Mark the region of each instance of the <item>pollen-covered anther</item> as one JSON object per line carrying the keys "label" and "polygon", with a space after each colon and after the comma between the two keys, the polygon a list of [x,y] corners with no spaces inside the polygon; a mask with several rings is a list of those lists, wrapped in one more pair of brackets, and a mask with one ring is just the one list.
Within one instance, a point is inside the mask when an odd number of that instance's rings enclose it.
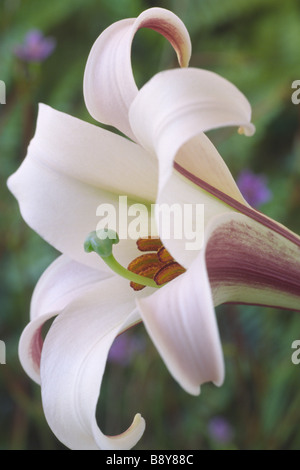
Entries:
{"label": "pollen-covered anther", "polygon": [[174,261],[170,263],[165,265],[158,271],[156,273],[153,279],[156,283],[159,286],[169,282],[185,272],[186,270],[178,263]]}
{"label": "pollen-covered anther", "polygon": [[176,261],[174,259],[166,249],[163,245],[159,250],[158,249],[157,255],[160,261],[165,264],[168,263],[172,263],[170,262]]}
{"label": "pollen-covered anther", "polygon": [[[150,267],[146,268],[142,271],[138,273],[139,275],[153,279],[154,276],[157,271],[157,268],[153,267]],[[139,291],[145,288],[147,286],[131,281],[130,284],[130,286],[133,290],[138,291]]]}
{"label": "pollen-covered anther", "polygon": [[163,245],[161,241],[157,236],[157,238],[151,237],[150,236],[146,238],[141,238],[137,240],[136,244],[139,251],[146,252],[157,252],[161,247],[162,249]]}
{"label": "pollen-covered anther", "polygon": [[[160,262],[156,252],[154,253],[150,253],[144,254],[136,258],[129,264],[127,269],[132,272],[139,275],[153,279],[156,273],[164,264]],[[145,286],[134,282],[130,282],[130,286],[135,290],[142,290]]]}
{"label": "pollen-covered anther", "polygon": [[[136,242],[141,252],[151,247],[153,249],[152,253],[144,254],[134,259],[128,266],[128,270],[138,275],[152,279],[159,286],[160,286],[172,280],[186,271],[181,265],[177,263],[162,244],[159,239],[153,239],[149,238],[140,239]],[[142,290],[145,286],[141,284],[131,281],[130,286],[137,291]]]}

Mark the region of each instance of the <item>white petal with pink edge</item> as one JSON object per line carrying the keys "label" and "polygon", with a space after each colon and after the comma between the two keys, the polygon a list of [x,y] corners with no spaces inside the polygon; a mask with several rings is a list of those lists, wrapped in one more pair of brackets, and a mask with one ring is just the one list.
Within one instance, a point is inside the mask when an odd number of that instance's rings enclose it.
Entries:
{"label": "white petal with pink edge", "polygon": [[19,345],[19,353],[20,361],[24,369],[31,378],[38,383],[40,383],[40,358],[43,345],[43,328],[46,322],[59,314],[67,305],[85,292],[90,290],[92,286],[99,285],[106,279],[113,275],[99,269],[94,270],[76,262],[71,260],[67,256],[63,255],[55,260],[46,270],[40,278],[34,290],[30,308],[30,316],[31,320],[22,333]]}
{"label": "white petal with pink edge", "polygon": [[191,52],[191,45],[189,35],[182,21],[171,11],[161,8],[151,8],[141,13],[137,18],[126,19],[115,23],[106,29],[98,38],[92,48],[86,66],[84,78],[84,96],[87,108],[91,115],[98,121],[115,127],[132,139],[136,140],[128,119],[128,110],[138,91],[133,75],[131,60],[131,45],[136,32],[141,28],[149,28],[158,32],[167,38],[177,53],[179,64],[184,67],[188,65]]}
{"label": "white petal with pink edge", "polygon": [[41,383],[43,407],[48,424],[58,439],[71,449],[77,450],[116,449],[129,449],[134,446],[143,434],[145,427],[145,422],[138,413],[131,426],[123,433],[116,436],[107,436],[101,432],[97,424],[95,415],[100,390],[108,353],[113,342],[117,335],[140,320],[128,282],[121,279],[112,278],[103,281],[99,286],[95,286],[68,305],[64,310],[54,321],[45,339],[41,359]]}
{"label": "white petal with pink edge", "polygon": [[[249,217],[238,213],[225,213],[213,219],[207,232],[206,255],[206,262],[215,305],[227,302],[233,302],[269,306],[300,311],[300,238],[293,234],[293,239],[289,239],[291,232],[283,228],[280,234],[271,228],[263,225]],[[274,229],[277,225],[274,221]]]}

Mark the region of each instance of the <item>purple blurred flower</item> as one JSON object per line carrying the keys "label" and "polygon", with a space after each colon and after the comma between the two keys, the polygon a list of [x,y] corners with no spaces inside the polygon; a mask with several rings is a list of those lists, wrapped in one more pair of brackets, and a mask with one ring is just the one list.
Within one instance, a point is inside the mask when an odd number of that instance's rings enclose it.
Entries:
{"label": "purple blurred flower", "polygon": [[135,353],[143,351],[145,346],[142,338],[133,335],[129,335],[125,332],[117,337],[114,342],[111,348],[107,359],[111,362],[117,363],[123,366],[125,366],[130,363],[131,360]]}
{"label": "purple blurred flower", "polygon": [[216,416],[210,420],[208,426],[208,431],[211,437],[212,438],[216,441],[220,442],[221,443],[227,443],[231,441],[233,437],[233,431],[232,427],[228,421],[224,418],[221,416]]}
{"label": "purple blurred flower", "polygon": [[45,37],[41,31],[37,30],[30,30],[25,37],[23,44],[16,46],[14,50],[14,54],[22,60],[26,62],[41,62],[48,58],[52,53],[56,46],[56,42],[54,38],[49,37]]}
{"label": "purple blurred flower", "polygon": [[269,201],[273,195],[267,186],[267,181],[264,175],[258,175],[254,174],[251,170],[243,170],[239,175],[237,179],[237,184],[242,194],[246,200],[252,207],[257,208],[261,205]]}

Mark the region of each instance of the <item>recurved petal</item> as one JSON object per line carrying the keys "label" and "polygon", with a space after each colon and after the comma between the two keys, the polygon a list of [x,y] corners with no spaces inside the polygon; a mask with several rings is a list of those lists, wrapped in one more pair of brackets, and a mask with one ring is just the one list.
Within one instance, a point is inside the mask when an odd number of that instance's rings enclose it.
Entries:
{"label": "recurved petal", "polygon": [[139,92],[131,106],[129,114],[131,126],[140,143],[149,151],[156,154],[159,161],[159,189],[165,185],[172,172],[174,161],[182,165],[216,188],[244,202],[226,165],[209,140],[201,134],[206,131],[225,126],[237,126],[243,129],[245,134],[250,135],[254,132],[254,126],[250,123],[251,115],[251,108],[246,98],[232,83],[212,72],[199,69],[190,68],[186,69],[176,69],[162,72],[154,76]]}
{"label": "recurved petal", "polygon": [[[107,269],[99,257],[85,253],[83,247],[84,241],[89,232],[95,230],[101,218],[98,209],[99,205],[109,204],[111,209],[116,209],[116,221],[119,222],[119,195],[128,196],[128,202],[147,202],[155,199],[156,191],[156,164],[140,147],[124,138],[42,105],[39,112],[36,133],[29,146],[27,156],[17,172],[8,179],[8,187],[18,200],[23,218],[36,232],[57,249],[77,261],[96,268]],[[136,250],[134,240],[122,240],[122,249],[116,248],[116,256],[120,255],[120,263],[125,264],[135,257]]]}
{"label": "recurved petal", "polygon": [[230,302],[269,306],[300,311],[300,238],[285,228],[273,222],[267,227],[245,215],[237,213],[227,213],[219,216],[212,220],[210,226],[207,231],[206,260],[210,283],[212,288],[215,305]]}
{"label": "recurved petal", "polygon": [[40,278],[35,288],[32,298],[30,312],[31,322],[27,325],[22,334],[19,345],[19,355],[22,366],[29,376],[38,383],[40,383],[40,358],[43,345],[43,328],[46,322],[61,312],[70,303],[91,289],[91,286],[100,286],[101,282],[112,275],[101,271],[99,269],[95,270],[71,260],[66,256],[62,255],[55,260],[47,269]]}
{"label": "recurved petal", "polygon": [[[159,164],[159,189],[157,199],[157,208],[164,204],[180,204],[183,220],[190,220],[194,223],[193,231],[203,232],[207,224],[212,217],[223,212],[231,211],[231,202],[235,201],[247,209],[249,206],[242,196],[227,166],[210,140],[204,135],[203,131],[224,126],[242,126],[249,135],[255,129],[250,122],[251,108],[243,94],[231,83],[214,73],[208,71],[189,68],[172,70],[160,73],[150,80],[139,92],[130,109],[130,121],[136,135],[145,148],[157,156]],[[177,261],[187,268],[199,253],[195,243],[193,250],[185,247],[191,241],[185,236],[184,223],[178,218],[173,224],[177,232],[183,232],[181,237],[165,237],[162,231],[161,223],[157,214],[156,218],[160,237],[164,244]],[[195,227],[195,217],[186,218],[184,204],[190,204],[195,214],[196,206],[202,204],[204,209],[203,227]],[[187,174],[197,178],[197,185],[188,179]]]}
{"label": "recurved petal", "polygon": [[141,28],[150,28],[165,36],[172,45],[177,53],[179,64],[184,67],[188,65],[191,52],[191,45],[189,35],[182,21],[171,11],[161,8],[151,8],[141,13],[137,18],[130,18],[116,22],[104,31],[94,43],[87,62],[84,77],[84,96],[87,108],[91,115],[98,121],[115,127],[132,139],[136,140],[128,119],[128,110],[138,90],[134,80],[131,63],[131,46],[135,33]]}
{"label": "recurved petal", "polygon": [[88,185],[105,190],[110,193],[127,195],[133,199],[151,201],[155,199],[157,190],[157,184],[158,166],[140,146],[116,134],[67,114],[56,110],[45,104],[40,104],[39,107],[35,134],[29,146],[27,158],[36,160],[38,164],[56,172]]}
{"label": "recurved petal", "polygon": [[224,367],[222,350],[214,310],[213,301],[206,268],[204,253],[200,252],[197,259],[186,272],[147,298],[138,299],[137,303],[145,326],[151,338],[175,380],[189,393],[196,395],[200,393],[200,385],[205,382],[212,381],[218,385],[222,385],[224,374]]}
{"label": "recurved petal", "polygon": [[106,436],[99,429],[96,420],[95,413],[108,353],[111,346],[116,336],[123,331],[140,320],[135,307],[131,291],[128,287],[128,283],[121,279],[109,279],[102,282],[100,286],[96,286],[67,306],[65,310],[55,319],[45,340],[41,360],[41,381],[43,405],[46,418],[50,427],[59,440],[68,447],[75,450],[112,449],[128,449],[134,446],[140,438],[144,431],[145,425],[143,418],[137,413],[131,426],[124,433],[117,436]]}
{"label": "recurved petal", "polygon": [[96,283],[113,276],[113,272],[109,273],[97,269],[93,269],[69,259],[66,255],[61,255],[45,270],[35,287],[31,301],[30,312],[30,316],[31,320],[37,317],[45,314],[49,312],[57,312],[62,310],[75,298],[83,293],[84,290],[89,288]]}

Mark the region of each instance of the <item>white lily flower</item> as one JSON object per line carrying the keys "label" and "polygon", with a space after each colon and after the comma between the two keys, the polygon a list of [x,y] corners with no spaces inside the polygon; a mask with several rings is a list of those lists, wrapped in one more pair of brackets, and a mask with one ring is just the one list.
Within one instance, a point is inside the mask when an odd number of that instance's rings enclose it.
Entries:
{"label": "white lily flower", "polygon": [[[84,92],[87,108],[96,119],[117,128],[133,141],[44,106],[40,106],[36,132],[23,164],[9,180],[9,188],[18,200],[23,218],[38,233],[63,254],[43,274],[35,289],[31,305],[31,321],[22,334],[19,351],[22,365],[30,377],[41,385],[43,405],[47,421],[57,437],[71,449],[129,449],[135,445],[144,432],[145,421],[138,413],[127,431],[117,436],[105,436],[97,426],[95,412],[108,353],[116,335],[142,320],[168,368],[180,385],[191,394],[198,394],[202,383],[209,381],[221,386],[224,376],[224,363],[214,307],[225,302],[253,303],[300,310],[300,240],[298,236],[250,207],[241,195],[226,165],[203,131],[223,126],[238,126],[246,135],[253,133],[250,105],[244,96],[228,81],[211,72],[190,68],[176,69],[157,74],[139,92],[134,81],[129,57],[134,33],[141,27],[152,28],[165,36],[176,50],[180,65],[187,67],[191,51],[190,42],[185,26],[173,13],[158,7],[142,12],[138,18],[119,21],[102,33],[91,50],[85,71]],[[186,240],[160,238],[171,256],[187,270],[158,290],[154,283],[139,292],[131,289],[128,281],[113,273],[95,253],[87,254],[82,247],[87,234],[98,225],[97,208],[100,203],[109,203],[118,208],[119,195],[127,195],[130,201],[146,204],[205,204],[204,244],[200,251],[185,250]],[[127,265],[139,255],[135,241],[128,238],[115,246],[114,252],[121,265]],[[56,316],[43,343],[42,328],[46,321]]]}

